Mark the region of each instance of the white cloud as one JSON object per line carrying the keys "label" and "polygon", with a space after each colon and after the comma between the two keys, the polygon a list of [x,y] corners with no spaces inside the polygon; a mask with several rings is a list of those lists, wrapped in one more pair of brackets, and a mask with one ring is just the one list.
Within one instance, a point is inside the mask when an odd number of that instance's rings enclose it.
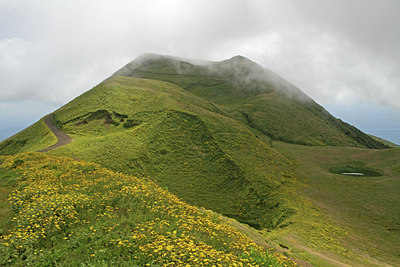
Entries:
{"label": "white cloud", "polygon": [[8,71],[21,66],[23,59],[27,52],[30,46],[30,43],[20,38],[12,38],[0,40],[0,67],[1,71]]}
{"label": "white cloud", "polygon": [[377,2],[351,1],[323,1],[307,0],[299,2],[286,0],[260,1],[221,0],[217,1],[171,0],[130,1],[126,0],[111,1],[33,1],[15,0],[0,2],[0,22],[7,26],[0,29],[0,75],[1,84],[0,100],[11,100],[26,99],[64,103],[94,86],[129,61],[142,53],[150,52],[210,60],[222,60],[237,54],[241,54],[280,74],[322,104],[341,102],[355,103],[359,101],[374,102],[399,108],[400,90],[399,22],[396,10],[399,4],[395,1],[387,0]]}

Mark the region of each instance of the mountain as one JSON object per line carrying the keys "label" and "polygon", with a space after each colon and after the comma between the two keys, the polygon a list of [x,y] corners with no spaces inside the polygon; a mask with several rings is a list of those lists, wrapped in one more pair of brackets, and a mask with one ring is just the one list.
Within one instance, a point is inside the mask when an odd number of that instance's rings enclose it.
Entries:
{"label": "mountain", "polygon": [[226,106],[231,108],[231,113],[225,115],[246,123],[249,126],[261,133],[273,139],[291,143],[310,145],[350,146],[373,148],[388,148],[384,144],[363,133],[356,128],[335,118],[319,105],[297,88],[277,75],[244,57],[238,56],[219,62],[204,62],[200,65],[196,65],[178,58],[147,54],[137,58],[116,72],[113,76],[124,76],[163,80],[177,85],[189,92],[218,104]]}
{"label": "mountain", "polygon": [[[351,221],[352,226],[341,220],[352,214],[339,211],[336,203],[364,208],[360,202],[351,202],[356,187],[364,202],[383,211],[386,228],[398,230],[388,220],[397,216],[392,204],[396,200],[398,175],[397,164],[385,165],[384,160],[397,155],[398,149],[388,149],[383,143],[334,117],[300,90],[277,75],[246,58],[239,56],[219,62],[209,62],[149,54],[145,54],[132,61],[97,86],[86,92],[52,113],[54,124],[73,139],[70,143],[45,153],[57,157],[68,157],[98,164],[114,172],[150,179],[162,188],[181,198],[188,204],[206,208],[256,229],[255,239],[276,247],[293,256],[319,265],[334,262],[364,264],[383,260],[379,253],[389,258],[397,252],[381,249],[372,261],[357,252],[357,245],[350,245],[349,229],[361,221]],[[57,140],[43,118],[29,128],[0,143],[0,155],[15,155],[22,152],[39,151],[56,144]],[[352,177],[343,177],[342,172],[365,172],[376,173],[381,176],[365,179],[362,184]],[[371,189],[378,184],[385,195],[377,204],[367,198]],[[373,221],[365,219],[375,216],[372,209],[358,218],[374,226]],[[397,243],[397,238],[386,243],[376,238],[387,246]],[[361,229],[353,239],[366,234]],[[342,215],[337,218],[330,215],[332,211]],[[377,226],[377,235],[384,230]]]}

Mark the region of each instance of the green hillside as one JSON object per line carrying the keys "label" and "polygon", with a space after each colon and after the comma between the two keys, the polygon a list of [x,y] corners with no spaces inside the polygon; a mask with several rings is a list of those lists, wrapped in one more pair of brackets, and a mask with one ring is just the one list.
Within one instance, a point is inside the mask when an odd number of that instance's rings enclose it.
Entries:
{"label": "green hillside", "polygon": [[55,112],[55,118],[64,131],[70,134],[75,141],[50,153],[58,155],[67,155],[98,163],[112,169],[141,176],[151,177],[170,190],[190,203],[208,208],[259,228],[267,227],[272,228],[278,227],[291,212],[278,195],[278,190],[282,183],[287,183],[293,180],[290,170],[291,163],[257,138],[246,125],[220,114],[220,110],[210,103],[181,89],[174,85],[165,82],[125,77],[114,77],[79,97]]}
{"label": "green hillside", "polygon": [[389,147],[394,148],[400,147],[400,146],[394,143],[389,141],[376,136],[371,135],[369,135],[373,138],[383,143]]}
{"label": "green hillside", "polygon": [[[294,263],[282,255],[266,250],[235,229],[231,222],[210,211],[202,210],[187,204],[149,180],[126,175],[108,170],[97,165],[64,157],[53,157],[37,153],[29,153],[1,159],[0,172],[8,173],[8,185],[12,182],[17,189],[9,195],[11,206],[9,220],[0,219],[0,265],[24,266],[28,265],[41,266],[183,266],[189,265],[194,266],[294,266]],[[0,179],[0,188],[3,188],[5,180]]]}
{"label": "green hillside", "polygon": [[[291,163],[257,138],[246,125],[221,114],[225,109],[200,98],[174,85],[165,82],[125,77],[116,77],[106,81],[72,101],[55,112],[56,124],[73,138],[74,142],[49,153],[57,155],[66,155],[98,163],[108,168],[140,176],[149,176],[189,203],[208,208],[258,228],[275,228],[284,223],[284,219],[292,213],[292,208],[287,206],[279,191],[282,184],[292,182]],[[30,128],[22,134],[34,134]]]}
{"label": "green hillside", "polygon": [[[299,180],[308,186],[300,188],[299,193],[313,202],[314,205],[327,212],[330,218],[348,232],[345,240],[347,249],[355,252],[366,259],[371,257],[376,260],[369,263],[365,262],[361,265],[368,266],[372,265],[381,266],[387,264],[394,266],[400,266],[400,256],[398,246],[400,242],[400,208],[398,204],[400,200],[400,149],[373,150],[356,148],[316,147],[294,145],[280,142],[275,142],[274,147],[298,163],[295,171]],[[359,172],[365,174],[362,176],[350,176],[342,175],[341,172]],[[337,174],[335,170],[341,170]]]}
{"label": "green hillside", "polygon": [[383,143],[363,133],[354,127],[335,118],[297,88],[270,71],[243,57],[239,56],[220,62],[207,62],[202,65],[196,65],[177,58],[149,54],[139,57],[116,72],[113,76],[125,76],[146,78],[167,81],[175,84],[194,94],[207,99],[215,103],[230,107],[236,112],[225,114],[246,123],[274,140],[307,145],[352,146],[374,148],[388,148]]}
{"label": "green hillside", "polygon": [[[238,57],[219,62],[199,62],[155,55],[145,55],[133,61],[97,86],[78,97],[54,112],[54,123],[72,138],[72,142],[45,153],[50,161],[66,157],[98,164],[114,172],[137,177],[148,177],[158,186],[177,196],[190,205],[208,209],[238,221],[234,226],[250,235],[255,242],[273,247],[293,258],[320,266],[348,264],[353,265],[376,265],[396,262],[396,250],[381,251],[384,246],[394,246],[398,240],[392,237],[398,226],[390,225],[390,233],[374,224],[376,213],[361,211],[367,207],[363,203],[374,206],[372,199],[377,199],[376,209],[384,210],[382,222],[388,224],[397,217],[394,203],[399,200],[397,191],[391,187],[396,186],[400,175],[395,163],[388,165],[389,156],[398,157],[398,149],[377,149],[388,147],[380,141],[337,119],[291,84],[246,58]],[[40,121],[0,144],[0,155],[16,155],[22,152],[35,152],[58,142],[44,122]],[[366,174],[361,183],[354,177],[343,177],[342,172],[362,172]],[[369,224],[374,230],[365,246],[356,242],[363,238]],[[8,167],[6,176],[15,177]],[[334,150],[339,154],[338,158],[331,158]],[[56,176],[63,178],[63,169],[57,165],[62,170]],[[117,207],[129,200],[121,199]],[[381,192],[385,192],[385,197],[378,197]],[[357,218],[350,220],[352,213]],[[47,165],[39,161],[38,166]],[[133,222],[138,225],[140,218]],[[372,191],[376,185],[378,192]]]}

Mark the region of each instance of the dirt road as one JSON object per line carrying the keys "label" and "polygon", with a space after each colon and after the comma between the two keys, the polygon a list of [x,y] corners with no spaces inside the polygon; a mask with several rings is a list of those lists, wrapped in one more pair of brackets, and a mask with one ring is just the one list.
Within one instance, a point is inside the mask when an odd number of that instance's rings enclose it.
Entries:
{"label": "dirt road", "polygon": [[52,115],[47,116],[44,120],[46,124],[49,128],[55,135],[57,137],[58,141],[57,143],[49,147],[39,151],[37,152],[46,152],[59,147],[70,143],[71,142],[71,138],[65,133],[59,130],[53,122],[52,119],[54,116],[54,114],[50,114]]}

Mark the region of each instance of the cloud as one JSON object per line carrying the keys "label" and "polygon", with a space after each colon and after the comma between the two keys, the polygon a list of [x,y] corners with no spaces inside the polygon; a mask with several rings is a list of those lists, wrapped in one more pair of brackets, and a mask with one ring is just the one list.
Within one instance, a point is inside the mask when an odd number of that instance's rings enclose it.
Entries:
{"label": "cloud", "polygon": [[400,98],[400,40],[398,11],[400,2],[394,0],[368,1],[355,0],[350,2],[344,0],[319,2],[315,0],[293,1],[286,0],[260,1],[221,0],[217,1],[171,0],[130,1],[126,0],[110,1],[58,1],[44,0],[39,2],[15,0],[0,2],[0,23],[7,26],[0,29],[0,77],[1,83],[0,100],[26,100],[45,101],[61,104],[68,101],[99,83],[125,64],[142,53],[148,52],[211,60],[222,60],[241,54],[272,70],[297,86],[321,104],[340,102],[356,103],[360,101],[389,105],[400,109],[400,104],[395,100]]}
{"label": "cloud", "polygon": [[400,96],[400,80],[398,75],[400,70],[397,62],[389,60],[374,53],[347,40],[340,39],[327,33],[316,33],[316,31],[303,32],[300,37],[296,32],[276,33],[271,33],[267,35],[258,37],[250,43],[236,43],[235,46],[241,48],[243,53],[249,54],[264,66],[267,66],[300,88],[319,102],[323,104],[330,104],[335,102],[346,103],[371,102],[390,105],[400,109],[400,104],[397,100]]}
{"label": "cloud", "polygon": [[8,71],[20,66],[22,62],[21,62],[24,56],[29,48],[30,44],[22,39],[18,38],[12,38],[10,39],[0,40],[0,67],[2,71]]}
{"label": "cloud", "polygon": [[293,1],[293,4],[300,14],[313,25],[317,25],[321,28],[345,39],[350,40],[358,45],[391,58],[395,57],[399,58],[400,54],[398,47],[400,40],[400,30],[398,26],[399,21],[398,12],[400,8],[400,2],[396,0],[368,1],[360,0],[354,0],[350,1],[344,0],[329,1],[305,0],[303,1]]}

